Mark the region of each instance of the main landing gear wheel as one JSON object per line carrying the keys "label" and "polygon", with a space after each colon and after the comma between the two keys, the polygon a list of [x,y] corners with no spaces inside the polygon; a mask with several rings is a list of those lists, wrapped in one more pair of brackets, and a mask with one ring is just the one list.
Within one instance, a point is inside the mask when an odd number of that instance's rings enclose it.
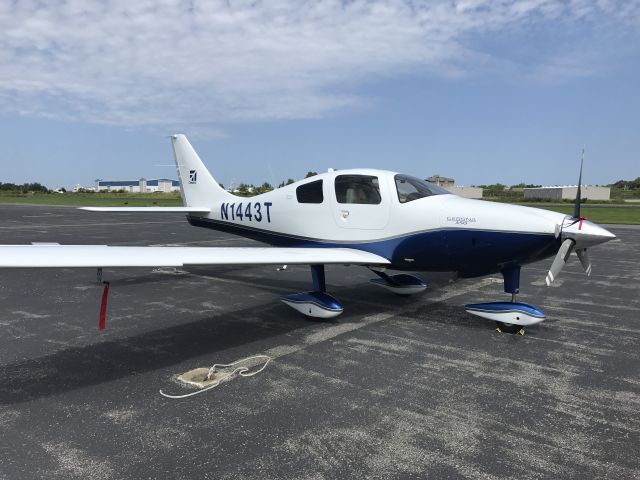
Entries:
{"label": "main landing gear wheel", "polygon": [[496,321],[496,332],[501,333],[508,333],[515,334],[524,335],[525,331],[524,327],[520,325],[511,324],[498,321]]}
{"label": "main landing gear wheel", "polygon": [[427,284],[419,278],[408,274],[398,274],[390,276],[381,270],[371,268],[369,269],[380,277],[369,280],[374,284],[384,288],[399,296],[407,296],[422,292],[427,288]]}
{"label": "main landing gear wheel", "polygon": [[339,315],[343,312],[343,308],[340,302],[330,295],[326,293],[326,289],[324,265],[311,265],[311,270],[314,290],[307,292],[282,296],[281,301],[287,305],[311,319],[316,320],[325,320],[333,318]]}

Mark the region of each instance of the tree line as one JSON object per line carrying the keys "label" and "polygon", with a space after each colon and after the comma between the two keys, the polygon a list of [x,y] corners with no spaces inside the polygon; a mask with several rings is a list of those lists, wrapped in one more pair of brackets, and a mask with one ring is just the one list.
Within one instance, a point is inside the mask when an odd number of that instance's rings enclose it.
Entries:
{"label": "tree line", "polygon": [[620,180],[612,184],[611,187],[612,187],[627,191],[630,190],[636,190],[636,191],[640,190],[640,177],[638,177],[634,180]]}
{"label": "tree line", "polygon": [[[236,189],[233,189],[233,193],[239,196],[247,197],[257,195],[268,192],[273,190],[274,188],[270,183],[265,182],[261,185],[257,186],[250,184],[240,183]],[[289,177],[285,182],[284,180],[275,188],[281,188],[287,185],[289,185],[295,182],[295,180]],[[309,171],[304,178],[308,178],[317,175],[317,172]],[[220,185],[224,188],[224,185]]]}
{"label": "tree line", "polygon": [[20,184],[8,183],[4,183],[0,182],[0,191],[4,192],[15,193],[23,193],[23,194],[31,192],[44,193],[50,193],[51,190],[39,183],[28,183]]}

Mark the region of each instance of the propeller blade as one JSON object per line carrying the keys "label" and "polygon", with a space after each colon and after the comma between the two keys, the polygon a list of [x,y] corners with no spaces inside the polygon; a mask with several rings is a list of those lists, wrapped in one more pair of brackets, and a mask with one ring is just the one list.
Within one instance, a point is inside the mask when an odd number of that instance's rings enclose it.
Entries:
{"label": "propeller blade", "polygon": [[574,218],[578,219],[581,218],[580,212],[581,208],[581,182],[583,165],[584,157],[584,147],[582,150],[581,165],[580,169],[579,178],[575,203],[574,210]]}
{"label": "propeller blade", "polygon": [[587,276],[590,276],[591,274],[592,267],[590,258],[586,248],[582,249],[578,249],[577,248],[576,253],[582,265],[585,272],[586,272]]}
{"label": "propeller blade", "polygon": [[550,286],[560,273],[566,262],[569,257],[575,243],[573,239],[565,239],[561,245],[556,256],[546,277],[546,282],[547,286]]}

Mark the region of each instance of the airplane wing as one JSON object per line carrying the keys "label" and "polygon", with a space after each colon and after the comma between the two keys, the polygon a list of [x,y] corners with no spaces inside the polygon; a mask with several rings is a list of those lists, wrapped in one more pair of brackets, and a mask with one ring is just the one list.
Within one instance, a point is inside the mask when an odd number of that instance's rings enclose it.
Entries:
{"label": "airplane wing", "polygon": [[47,268],[96,267],[179,267],[191,265],[249,265],[340,264],[385,265],[391,264],[388,259],[368,252],[347,248],[287,248],[265,247],[168,247],[77,245],[36,245],[0,245],[0,268]]}
{"label": "airplane wing", "polygon": [[134,212],[157,213],[210,213],[211,209],[206,207],[186,207],[181,207],[79,207],[78,209],[87,211],[98,212]]}

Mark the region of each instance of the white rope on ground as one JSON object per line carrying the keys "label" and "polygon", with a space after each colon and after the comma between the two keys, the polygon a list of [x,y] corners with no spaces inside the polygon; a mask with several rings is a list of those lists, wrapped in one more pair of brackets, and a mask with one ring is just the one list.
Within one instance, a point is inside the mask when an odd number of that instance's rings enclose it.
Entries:
{"label": "white rope on ground", "polygon": [[[254,356],[250,356],[229,364],[214,364],[209,370],[205,378],[205,382],[211,379],[217,372],[217,368],[230,368],[235,367],[233,371],[227,374],[222,378],[217,380],[212,384],[190,393],[178,395],[168,394],[160,390],[159,393],[166,398],[175,399],[182,399],[196,395],[212,389],[220,385],[223,380],[227,380],[238,374],[243,377],[250,377],[255,375],[264,370],[271,360],[271,357],[264,355],[258,355]],[[238,365],[254,359],[264,360],[264,364],[259,369],[252,371],[247,366],[236,367]]]}

